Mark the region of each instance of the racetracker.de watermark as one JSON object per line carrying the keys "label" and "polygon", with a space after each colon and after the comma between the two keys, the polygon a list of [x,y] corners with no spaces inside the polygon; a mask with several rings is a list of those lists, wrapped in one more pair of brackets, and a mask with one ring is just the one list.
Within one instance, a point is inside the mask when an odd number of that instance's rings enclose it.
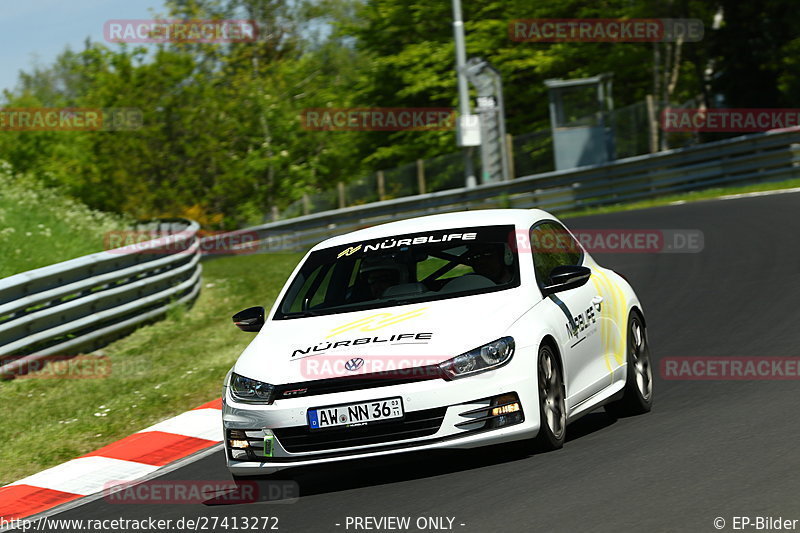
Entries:
{"label": "racetracker.de watermark", "polygon": [[509,238],[509,245],[519,253],[581,253],[578,243],[589,253],[700,253],[704,247],[704,235],[701,230],[693,229],[576,229],[572,230],[573,239],[569,232],[540,229],[535,229],[530,232],[526,230],[515,230]]}
{"label": "racetracker.de watermark", "polygon": [[703,356],[701,357],[666,357],[660,360],[660,370],[662,379],[673,380],[705,381],[710,380],[800,380],[800,357],[763,357],[751,356],[737,357]]}
{"label": "racetracker.de watermark", "polygon": [[0,108],[0,131],[114,131],[135,130],[143,127],[143,114],[140,108],[114,107],[116,108]]}
{"label": "racetracker.de watermark", "polygon": [[106,21],[103,29],[105,41],[119,43],[230,43],[255,42],[258,37],[258,28],[254,20],[169,20],[119,19]]}
{"label": "racetracker.de watermark", "polygon": [[301,111],[300,118],[302,127],[307,130],[336,131],[441,131],[454,129],[455,119],[455,111],[451,108],[311,108]]}
{"label": "racetracker.de watermark", "polygon": [[188,231],[181,231],[165,234],[160,234],[150,231],[129,231],[121,230],[104,233],[104,249],[109,253],[122,255],[137,254],[167,255],[184,253],[191,254],[199,250],[204,255],[243,255],[263,253],[274,253],[297,250],[297,238],[290,233],[265,235],[249,230],[241,230],[229,232],[199,230],[196,235]]}
{"label": "racetracker.de watermark", "polygon": [[670,132],[761,132],[778,129],[793,128],[800,126],[800,109],[757,108],[683,109],[673,109],[669,108],[662,111],[661,116],[661,127],[663,131]]}
{"label": "racetracker.de watermark", "polygon": [[287,480],[263,480],[241,481],[199,480],[165,480],[157,479],[143,482],[134,482],[119,480],[107,482],[103,490],[103,498],[109,504],[214,504],[281,503],[295,503],[300,495],[298,482]]}
{"label": "racetracker.de watermark", "polygon": [[43,358],[39,357],[33,358],[29,356],[16,359],[0,360],[0,377],[4,379],[63,379],[67,380],[84,379],[106,379],[114,373],[126,376],[138,375],[150,370],[149,364],[141,360],[118,360],[114,361],[106,355],[98,354],[68,355],[62,354],[54,354]]}
{"label": "racetracker.de watermark", "polygon": [[[325,354],[318,357],[303,358],[300,362],[300,371],[302,378],[310,380],[349,377],[358,378],[368,374],[370,378],[381,379],[407,379],[412,380],[437,378],[442,376],[438,366],[442,361],[441,357],[401,355],[362,356]],[[330,342],[330,349],[336,349],[338,345],[353,346],[375,342],[371,337],[349,341]],[[375,337],[379,342],[383,342],[381,338]]]}
{"label": "racetracker.de watermark", "polygon": [[674,42],[679,40],[683,42],[697,42],[703,40],[704,28],[702,21],[698,19],[517,19],[510,22],[508,28],[509,38],[514,41],[523,42]]}

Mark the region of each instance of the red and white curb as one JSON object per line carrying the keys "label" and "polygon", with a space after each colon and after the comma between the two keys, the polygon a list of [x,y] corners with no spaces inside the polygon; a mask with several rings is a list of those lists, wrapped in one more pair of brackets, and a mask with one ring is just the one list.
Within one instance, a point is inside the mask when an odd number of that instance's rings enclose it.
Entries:
{"label": "red and white curb", "polygon": [[221,399],[217,399],[170,419],[163,421],[123,439],[80,457],[25,478],[0,488],[0,519],[7,521],[31,516],[59,505],[97,493],[109,488],[111,483],[132,481],[146,476],[173,462],[218,444],[223,440],[221,417]]}

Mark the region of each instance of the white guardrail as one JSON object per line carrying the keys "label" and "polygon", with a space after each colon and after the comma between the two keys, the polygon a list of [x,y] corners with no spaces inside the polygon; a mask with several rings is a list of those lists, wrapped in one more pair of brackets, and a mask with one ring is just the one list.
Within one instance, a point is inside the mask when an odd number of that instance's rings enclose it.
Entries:
{"label": "white guardrail", "polygon": [[199,226],[196,222],[180,219],[172,219],[139,226],[134,234],[153,236],[152,240],[85,256],[0,279],[0,375],[7,377],[26,372],[35,360],[90,351],[128,333],[143,323],[165,314],[171,306],[192,301],[199,293],[201,281]]}

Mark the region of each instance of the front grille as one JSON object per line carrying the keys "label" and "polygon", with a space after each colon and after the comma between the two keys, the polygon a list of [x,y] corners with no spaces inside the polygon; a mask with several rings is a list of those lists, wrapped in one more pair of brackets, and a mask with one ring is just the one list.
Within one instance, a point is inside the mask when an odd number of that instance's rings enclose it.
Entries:
{"label": "front grille", "polygon": [[273,430],[277,438],[285,449],[292,453],[310,452],[383,443],[407,439],[430,436],[438,431],[444,418],[447,408],[443,407],[418,411],[407,412],[403,420],[387,422],[364,426],[315,430],[311,430],[306,426],[298,426],[286,428],[277,428]]}
{"label": "front grille", "polygon": [[375,388],[434,379],[439,379],[443,377],[437,364],[428,366],[358,375],[324,379],[280,385],[276,385],[275,398],[277,400],[298,397],[302,397]]}

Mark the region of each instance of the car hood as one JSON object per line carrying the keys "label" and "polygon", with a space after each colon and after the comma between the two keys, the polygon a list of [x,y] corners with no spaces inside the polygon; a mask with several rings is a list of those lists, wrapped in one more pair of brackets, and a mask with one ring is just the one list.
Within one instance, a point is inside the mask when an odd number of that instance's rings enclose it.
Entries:
{"label": "car hood", "polygon": [[[233,369],[237,374],[273,384],[285,384],[436,364],[504,336],[507,330],[532,304],[530,299],[520,297],[518,288],[493,293],[331,315],[284,320],[268,321],[252,342],[244,351]],[[352,358],[357,361],[347,365]]]}

